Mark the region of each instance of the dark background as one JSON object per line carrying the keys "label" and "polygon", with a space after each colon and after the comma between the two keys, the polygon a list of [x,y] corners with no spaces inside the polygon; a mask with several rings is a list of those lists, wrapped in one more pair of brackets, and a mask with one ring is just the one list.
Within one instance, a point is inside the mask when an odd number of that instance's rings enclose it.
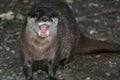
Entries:
{"label": "dark background", "polygon": [[[22,74],[22,70],[20,62],[19,51],[19,43],[21,30],[23,23],[23,19],[25,15],[31,6],[32,5],[33,5],[35,0],[5,0],[0,0],[0,18],[1,16],[0,23],[0,80],[24,80],[24,75]],[[75,15],[82,33],[91,38],[108,42],[120,44],[120,0],[66,0],[69,5],[72,9]],[[57,72],[57,76],[62,80],[120,80],[120,55],[115,53],[102,53],[98,54],[82,55],[77,55],[73,58],[71,63],[67,65],[62,69],[61,69]],[[46,76],[43,72],[39,71],[38,75],[39,79],[40,80],[46,80]],[[36,1],[40,1],[38,0],[36,0]]]}

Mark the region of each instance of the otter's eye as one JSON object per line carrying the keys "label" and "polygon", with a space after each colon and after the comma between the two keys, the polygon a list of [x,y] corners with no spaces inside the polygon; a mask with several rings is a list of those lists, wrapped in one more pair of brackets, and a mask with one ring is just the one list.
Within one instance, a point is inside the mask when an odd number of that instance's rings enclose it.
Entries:
{"label": "otter's eye", "polygon": [[52,12],[50,15],[50,17],[58,17],[58,13],[56,12]]}

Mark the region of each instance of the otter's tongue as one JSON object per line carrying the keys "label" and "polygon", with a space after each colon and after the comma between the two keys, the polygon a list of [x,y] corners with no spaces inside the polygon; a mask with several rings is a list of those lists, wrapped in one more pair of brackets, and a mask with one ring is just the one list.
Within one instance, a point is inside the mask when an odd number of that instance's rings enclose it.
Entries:
{"label": "otter's tongue", "polygon": [[40,29],[39,33],[38,31],[39,36],[43,37],[47,37],[49,34],[49,29],[48,31],[49,25],[45,24],[44,24],[39,27]]}
{"label": "otter's tongue", "polygon": [[42,34],[46,34],[48,29],[48,25],[42,25],[41,27],[40,25],[40,30]]}

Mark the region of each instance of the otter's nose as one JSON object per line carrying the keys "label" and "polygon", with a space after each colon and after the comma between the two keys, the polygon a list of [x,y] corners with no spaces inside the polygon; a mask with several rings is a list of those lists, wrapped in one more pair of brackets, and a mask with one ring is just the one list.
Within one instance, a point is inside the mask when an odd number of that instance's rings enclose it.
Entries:
{"label": "otter's nose", "polygon": [[50,19],[48,17],[44,16],[40,18],[40,21],[44,21],[45,22],[50,21]]}

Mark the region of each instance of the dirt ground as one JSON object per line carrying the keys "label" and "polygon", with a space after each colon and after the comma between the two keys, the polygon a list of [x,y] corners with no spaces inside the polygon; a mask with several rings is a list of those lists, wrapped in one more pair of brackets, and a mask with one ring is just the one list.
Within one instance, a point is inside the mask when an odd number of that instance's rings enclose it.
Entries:
{"label": "dirt ground", "polygon": [[[80,28],[82,33],[83,33],[87,36],[94,39],[101,40],[108,42],[120,44],[120,10],[119,12],[120,6],[120,0],[71,0],[67,0],[67,1],[72,8],[75,14]],[[63,68],[58,70],[57,74],[57,78],[58,76],[60,80],[120,80],[120,55],[116,53],[99,53],[99,54],[79,55],[75,55],[70,63]],[[21,30],[23,23],[22,16],[19,16],[19,18],[15,17],[13,20],[0,19],[0,80],[25,80],[24,76],[22,72],[22,68],[20,63],[19,48],[19,43]],[[27,3],[23,3],[22,0],[0,0],[0,16],[2,13],[6,13],[9,11],[13,11],[15,16],[22,14],[24,18],[24,15],[32,4],[34,4],[34,0],[29,0],[31,1]],[[38,74],[39,79],[36,80],[46,80],[46,76],[43,72],[39,71]],[[94,13],[98,13],[100,15],[95,16]],[[87,17],[84,17],[89,15],[93,15],[92,16],[85,18]],[[113,13],[109,13],[109,11],[112,11],[113,9]],[[105,10],[107,12],[103,14],[102,14]],[[23,0],[23,1],[27,1],[28,0]],[[74,2],[69,2],[72,1]]]}

